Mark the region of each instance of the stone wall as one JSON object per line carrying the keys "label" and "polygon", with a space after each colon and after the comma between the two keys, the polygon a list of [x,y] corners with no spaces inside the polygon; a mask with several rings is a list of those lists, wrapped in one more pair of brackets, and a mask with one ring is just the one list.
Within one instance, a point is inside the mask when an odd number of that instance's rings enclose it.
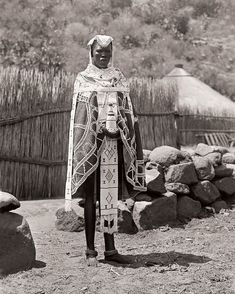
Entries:
{"label": "stone wall", "polygon": [[[229,209],[229,204],[235,193],[235,155],[225,148],[216,146],[210,146],[200,143],[194,152],[189,153],[169,146],[164,146],[158,147],[153,150],[144,150],[144,155],[146,174],[147,192],[138,194],[135,198],[128,199],[124,202],[120,201],[118,205],[119,213],[118,226],[121,233],[133,234],[139,231],[157,228],[167,225],[175,225],[189,220],[193,218],[207,216],[212,213],[217,213]],[[57,215],[56,228],[62,230],[79,231],[84,229],[83,213],[79,210],[75,199],[74,212],[75,217],[64,213],[62,218]]]}
{"label": "stone wall", "polygon": [[197,146],[195,151],[190,153],[168,146],[164,146],[158,147],[151,151],[144,149],[144,156],[146,164],[146,171],[147,193],[142,193],[137,196],[134,203],[132,213],[134,221],[139,230],[150,229],[179,220],[187,220],[197,217],[201,217],[208,212],[216,213],[229,208],[229,204],[235,193],[235,155],[225,148],[216,146],[210,146],[200,143]]}

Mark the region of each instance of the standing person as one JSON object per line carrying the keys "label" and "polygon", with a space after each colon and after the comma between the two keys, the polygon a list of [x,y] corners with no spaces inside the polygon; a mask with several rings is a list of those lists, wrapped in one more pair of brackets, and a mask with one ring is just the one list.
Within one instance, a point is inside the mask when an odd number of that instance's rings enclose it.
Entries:
{"label": "standing person", "polygon": [[143,156],[138,124],[129,95],[129,87],[126,79],[119,69],[112,67],[113,51],[113,38],[105,35],[97,35],[88,42],[89,52],[89,64],[86,69],[77,76],[74,87],[73,105],[71,114],[68,165],[66,188],[67,199],[81,189],[85,197],[84,213],[85,221],[85,231],[87,247],[86,254],[88,265],[95,265],[97,253],[94,242],[96,221],[96,200],[99,200],[101,230],[104,234],[105,248],[104,256],[106,261],[113,261],[124,264],[131,262],[126,256],[119,254],[115,247],[114,234],[117,230],[117,205],[118,199],[126,199],[134,196],[141,191],[146,191]]}

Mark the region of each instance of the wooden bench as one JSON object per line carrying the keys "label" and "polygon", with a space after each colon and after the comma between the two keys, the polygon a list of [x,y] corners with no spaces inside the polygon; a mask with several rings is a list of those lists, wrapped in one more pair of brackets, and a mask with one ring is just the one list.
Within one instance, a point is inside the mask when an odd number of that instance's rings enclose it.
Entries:
{"label": "wooden bench", "polygon": [[206,133],[195,135],[198,137],[203,137],[206,144],[211,145],[222,146],[229,147],[233,147],[235,143],[235,138],[233,138],[228,134],[224,132],[216,132],[214,133]]}

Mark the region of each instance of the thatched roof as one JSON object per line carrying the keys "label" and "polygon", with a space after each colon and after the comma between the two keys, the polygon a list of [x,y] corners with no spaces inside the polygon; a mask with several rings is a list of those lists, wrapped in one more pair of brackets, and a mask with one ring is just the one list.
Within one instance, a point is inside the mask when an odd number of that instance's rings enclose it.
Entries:
{"label": "thatched roof", "polygon": [[215,113],[228,113],[235,114],[235,103],[228,98],[222,95],[201,81],[194,77],[186,71],[181,67],[176,67],[163,79],[173,79],[176,81],[178,88],[178,103],[179,109],[186,108],[190,108],[194,112],[204,113],[209,111]]}

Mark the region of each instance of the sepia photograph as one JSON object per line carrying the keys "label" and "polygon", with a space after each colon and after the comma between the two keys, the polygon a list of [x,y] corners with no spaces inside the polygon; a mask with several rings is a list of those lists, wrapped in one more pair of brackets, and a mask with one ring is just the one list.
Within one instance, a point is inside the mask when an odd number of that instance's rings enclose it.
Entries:
{"label": "sepia photograph", "polygon": [[0,294],[235,294],[235,0],[0,0]]}

